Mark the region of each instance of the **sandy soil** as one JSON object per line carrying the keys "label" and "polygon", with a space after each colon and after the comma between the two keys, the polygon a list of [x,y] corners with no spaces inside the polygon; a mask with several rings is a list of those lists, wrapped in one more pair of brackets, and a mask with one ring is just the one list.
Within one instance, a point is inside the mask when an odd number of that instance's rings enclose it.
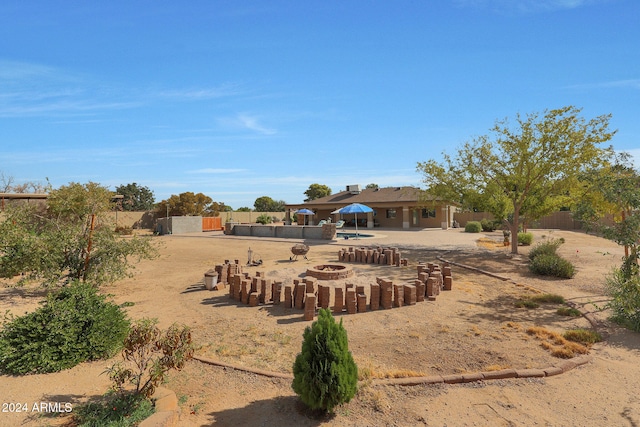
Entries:
{"label": "sandy soil", "polygon": [[[417,261],[436,261],[438,257],[488,270],[513,279],[504,281],[454,266],[454,290],[441,293],[435,301],[400,308],[340,316],[348,333],[350,348],[359,367],[369,374],[355,399],[338,409],[332,417],[317,417],[305,410],[291,389],[290,381],[192,361],[183,371],[171,374],[166,386],[174,390],[182,403],[180,426],[228,425],[293,426],[384,426],[428,426],[640,425],[640,400],[634,390],[640,379],[640,337],[607,321],[607,313],[596,309],[604,304],[604,275],[621,260],[622,250],[610,241],[577,232],[534,230],[536,241],[552,237],[565,237],[566,243],[558,251],[577,266],[576,278],[565,280],[540,279],[529,274],[526,265],[528,248],[522,248],[522,256],[511,257],[506,249],[485,242],[501,241],[501,232],[473,235],[456,229],[409,231],[376,230],[377,238],[310,243],[309,260],[290,261],[292,240],[238,238],[215,233],[159,237],[161,258],[139,264],[134,277],[104,289],[119,303],[134,303],[126,309],[132,319],[156,316],[164,328],[175,321],[191,326],[200,356],[236,365],[288,374],[301,345],[303,329],[312,323],[303,321],[301,311],[275,306],[247,307],[229,298],[226,290],[208,291],[203,288],[203,272],[229,258],[246,264],[248,247],[263,264],[257,267],[244,266],[244,271],[260,271],[286,282],[303,277],[307,267],[336,260],[340,247],[377,245],[400,247],[410,264],[404,267],[352,264],[356,274],[348,282],[365,285],[382,276],[401,282],[415,279]],[[459,385],[381,386],[376,377],[469,373],[506,368],[545,368],[558,362],[526,328],[539,325],[556,332],[592,326],[584,317],[573,318],[556,315],[556,305],[544,305],[537,309],[516,308],[514,302],[521,297],[541,292],[559,294],[594,316],[607,340],[590,348],[591,362],[564,374],[547,378],[486,381]],[[34,403],[57,401],[73,405],[101,396],[110,384],[102,372],[115,360],[87,363],[60,373],[20,377],[0,376],[0,400],[8,412],[0,412],[0,426],[66,424],[69,419],[57,414],[43,415],[32,410]],[[0,310],[18,314],[34,309],[43,295],[39,289],[4,288],[0,290]],[[27,404],[27,412],[12,412],[9,403]]]}

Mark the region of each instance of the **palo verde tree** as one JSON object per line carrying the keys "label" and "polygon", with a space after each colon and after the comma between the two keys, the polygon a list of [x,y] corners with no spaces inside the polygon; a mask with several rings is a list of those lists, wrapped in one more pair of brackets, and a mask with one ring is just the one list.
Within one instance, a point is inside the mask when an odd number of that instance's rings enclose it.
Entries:
{"label": "palo verde tree", "polygon": [[0,223],[0,277],[10,278],[21,274],[21,282],[32,279],[41,281],[42,285],[65,284],[74,280],[86,281],[96,285],[113,282],[129,275],[135,260],[154,258],[156,252],[149,237],[120,238],[115,232],[112,221],[105,217],[106,213],[113,210],[112,192],[97,183],[90,182],[86,184],[72,183],[50,192],[46,205],[26,204],[9,207],[5,212],[5,220]]}
{"label": "palo verde tree", "polygon": [[[579,115],[581,110],[572,106],[567,106],[559,109],[545,110],[543,114],[533,113],[524,117],[517,115],[514,126],[508,120],[498,121],[491,129],[491,134],[478,137],[462,146],[454,159],[445,154],[442,164],[432,160],[418,164],[417,169],[423,173],[423,181],[429,194],[452,200],[466,199],[471,194],[481,195],[485,201],[492,200],[487,206],[501,208],[503,216],[506,205],[512,217],[508,222],[512,236],[516,236],[523,219],[531,221],[570,204],[576,190],[580,173],[601,163],[607,151],[599,145],[610,140],[616,131],[609,131],[610,115],[602,115],[587,121]],[[512,253],[518,254],[518,239],[512,238]]]}
{"label": "palo verde tree", "polygon": [[583,196],[573,209],[574,218],[583,221],[587,228],[597,230],[605,237],[625,247],[625,254],[621,267],[614,270],[607,278],[608,292],[612,299],[607,304],[612,311],[614,319],[619,321],[635,330],[640,332],[640,269],[638,265],[640,254],[640,172],[634,168],[628,154],[623,153],[614,156],[611,162],[599,168],[595,168],[585,172],[581,178],[583,185]]}

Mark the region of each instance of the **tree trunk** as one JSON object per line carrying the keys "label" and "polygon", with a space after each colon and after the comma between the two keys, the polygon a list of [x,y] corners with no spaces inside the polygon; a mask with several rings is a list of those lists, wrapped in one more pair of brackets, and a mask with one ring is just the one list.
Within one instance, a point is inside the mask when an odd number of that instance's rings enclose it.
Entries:
{"label": "tree trunk", "polygon": [[519,214],[519,208],[517,205],[514,210],[513,221],[510,225],[511,231],[511,254],[518,254],[518,241],[517,234],[518,236]]}

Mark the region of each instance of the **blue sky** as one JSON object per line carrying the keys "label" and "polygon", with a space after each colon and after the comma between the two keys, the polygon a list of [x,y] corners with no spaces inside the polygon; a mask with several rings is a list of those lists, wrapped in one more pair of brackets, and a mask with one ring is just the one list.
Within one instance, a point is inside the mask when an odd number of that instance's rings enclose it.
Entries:
{"label": "blue sky", "polygon": [[327,184],[336,193],[347,185],[375,183],[381,186],[421,185],[416,162],[441,158],[442,150],[452,154],[462,143],[487,132],[496,120],[568,105],[581,107],[585,118],[612,113],[611,126],[619,132],[611,142],[617,150],[640,153],[640,1],[632,0],[232,1],[124,1],[94,2],[6,0],[0,3],[0,172],[18,182],[49,180],[55,188],[70,182],[98,182],[111,188],[133,182],[149,187],[158,201],[186,191],[201,192],[232,207],[251,206],[262,195],[298,204],[311,183]]}

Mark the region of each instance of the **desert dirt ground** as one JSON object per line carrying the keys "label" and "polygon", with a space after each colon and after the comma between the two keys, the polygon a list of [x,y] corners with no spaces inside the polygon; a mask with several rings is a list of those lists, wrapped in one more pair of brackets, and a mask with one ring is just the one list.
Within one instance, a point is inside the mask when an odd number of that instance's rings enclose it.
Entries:
{"label": "desert dirt ground", "polygon": [[[308,260],[290,261],[292,246],[300,241],[226,236],[218,232],[156,237],[161,249],[159,259],[138,263],[134,277],[104,288],[118,304],[125,304],[130,318],[157,317],[164,328],[176,321],[191,326],[198,356],[238,366],[289,374],[296,355],[300,350],[304,328],[310,325],[301,311],[270,305],[248,307],[228,297],[228,290],[208,291],[203,287],[203,273],[226,259],[240,261],[245,272],[261,271],[286,283],[303,276],[308,267],[336,261],[339,248],[351,246],[390,246],[400,248],[409,265],[405,267],[351,264],[356,274],[346,282],[366,285],[381,276],[400,283],[414,280],[418,261],[439,262],[439,258],[476,267],[510,278],[506,281],[454,266],[452,291],[442,292],[436,299],[400,308],[339,316],[347,330],[350,348],[361,371],[367,373],[354,400],[338,408],[333,415],[318,416],[306,410],[292,390],[290,380],[259,375],[241,370],[191,361],[181,372],[171,373],[165,386],[175,391],[181,403],[180,426],[237,425],[282,426],[527,426],[531,425],[564,426],[640,425],[640,399],[634,389],[640,380],[640,336],[608,321],[608,313],[598,309],[606,303],[603,280],[612,267],[620,263],[623,250],[613,243],[581,232],[534,230],[535,242],[564,236],[566,242],[558,251],[577,267],[576,277],[567,280],[543,279],[531,275],[527,268],[527,247],[522,247],[520,256],[510,256],[508,249],[492,243],[501,241],[501,232],[470,234],[458,229],[397,231],[375,229],[376,238],[327,242],[309,241]],[[563,374],[547,378],[507,379],[460,384],[402,386],[381,384],[377,378],[458,374],[509,368],[517,369],[550,367],[560,361],[541,345],[541,340],[525,332],[535,325],[560,333],[573,328],[591,328],[591,323],[584,317],[557,316],[557,305],[544,305],[536,309],[517,308],[514,303],[522,297],[539,293],[559,294],[594,318],[606,340],[590,348],[591,362]],[[69,425],[69,417],[30,411],[35,402],[78,403],[97,398],[109,388],[109,380],[101,373],[117,359],[86,363],[64,372],[20,377],[0,376],[0,400],[4,403],[27,403],[28,412],[0,412],[1,426]],[[41,289],[0,287],[0,310],[18,314],[34,309],[43,296]],[[262,265],[246,267],[249,247]]]}

